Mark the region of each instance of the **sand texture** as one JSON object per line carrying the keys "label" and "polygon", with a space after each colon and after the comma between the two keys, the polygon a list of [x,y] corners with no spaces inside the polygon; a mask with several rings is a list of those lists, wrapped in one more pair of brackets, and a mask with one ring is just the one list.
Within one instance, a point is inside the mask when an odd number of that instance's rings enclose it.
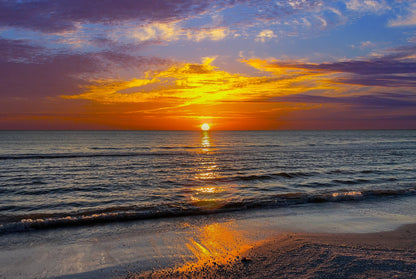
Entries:
{"label": "sand texture", "polygon": [[404,226],[392,232],[387,232],[364,234],[326,234],[292,233],[281,234],[256,246],[231,260],[224,262],[215,258],[203,264],[186,266],[181,268],[159,271],[143,274],[131,274],[126,278],[384,278],[416,278],[416,224]]}

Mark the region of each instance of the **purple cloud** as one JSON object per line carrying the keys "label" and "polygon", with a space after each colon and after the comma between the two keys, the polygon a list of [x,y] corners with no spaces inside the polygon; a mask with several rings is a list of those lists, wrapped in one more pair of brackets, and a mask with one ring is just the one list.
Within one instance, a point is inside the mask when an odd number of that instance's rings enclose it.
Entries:
{"label": "purple cloud", "polygon": [[413,58],[416,54],[416,46],[398,48],[391,50],[392,54],[381,57],[365,60],[355,60],[338,62],[322,63],[318,64],[304,63],[276,62],[271,62],[269,66],[274,66],[280,68],[290,68],[321,72],[338,73],[345,73],[350,75],[344,77],[335,79],[334,82],[348,84],[355,84],[367,86],[405,87],[416,87],[416,60]]}
{"label": "purple cloud", "polygon": [[209,1],[187,0],[170,1],[160,0],[119,0],[115,1],[107,0],[91,0],[87,1],[81,0],[66,0],[54,1],[50,0],[36,1],[6,1],[0,1],[0,26],[25,28],[45,32],[57,32],[75,29],[75,22],[90,23],[109,23],[130,20],[146,21],[150,20],[155,21],[164,21],[181,19],[195,13],[200,13],[206,9],[211,5]]}
{"label": "purple cloud", "polygon": [[[14,27],[35,30],[47,33],[74,30],[77,23],[110,23],[128,21],[137,21],[141,22],[158,21],[162,22],[179,20],[214,10],[239,5],[251,20],[274,20],[302,12],[308,12],[324,7],[326,0],[295,1],[277,0],[278,1],[260,0],[249,1],[245,0],[216,0],[212,1],[184,0],[167,1],[163,0],[79,0],[62,0],[14,1],[0,0],[0,26]],[[242,16],[238,15],[234,18],[228,18],[224,21],[235,24]]]}
{"label": "purple cloud", "polygon": [[355,76],[344,78],[340,78],[333,80],[340,83],[349,84],[357,84],[367,86],[374,86],[395,87],[416,87],[416,76],[412,75],[405,76],[389,75],[365,75],[361,76],[357,75],[353,75]]}
{"label": "purple cloud", "polygon": [[0,62],[13,61],[17,62],[18,61],[23,63],[35,60],[44,52],[44,48],[31,45],[28,41],[24,40],[15,40],[1,39],[0,37]]}
{"label": "purple cloud", "polygon": [[416,101],[414,96],[402,94],[384,93],[385,94],[373,95],[367,95],[344,97],[335,97],[319,96],[303,94],[299,94],[272,98],[271,101],[280,102],[310,103],[323,104],[342,104],[351,105],[355,107],[363,108],[368,109],[384,109],[407,108],[412,107],[416,108]]}
{"label": "purple cloud", "polygon": [[311,66],[305,65],[305,69],[309,69],[326,70],[336,72],[344,72],[362,75],[392,74],[415,73],[416,67],[416,62],[406,62],[394,60],[386,59],[377,59],[379,60],[361,61],[355,61],[339,62],[324,64],[320,64],[316,66]]}
{"label": "purple cloud", "polygon": [[167,60],[151,57],[138,57],[116,52],[80,53],[71,54],[65,53],[51,54],[43,47],[26,44],[25,41],[17,40],[0,39],[0,91],[4,96],[17,97],[42,96],[55,96],[65,94],[74,94],[81,93],[81,86],[85,85],[89,82],[82,79],[81,75],[97,73],[101,72],[113,66],[121,66],[124,68],[140,68],[141,66],[158,65],[165,65],[171,62]]}

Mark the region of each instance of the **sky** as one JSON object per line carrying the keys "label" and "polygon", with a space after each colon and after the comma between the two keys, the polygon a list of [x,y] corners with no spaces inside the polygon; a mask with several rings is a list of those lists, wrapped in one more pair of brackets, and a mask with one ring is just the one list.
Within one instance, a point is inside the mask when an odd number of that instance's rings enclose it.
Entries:
{"label": "sky", "polygon": [[156,0],[22,0],[16,1],[0,0],[0,130],[9,130],[198,130],[203,123],[209,123],[213,130],[353,129],[416,129],[416,1],[362,0],[283,0],[267,1],[219,0],[207,1],[185,0],[166,1]]}

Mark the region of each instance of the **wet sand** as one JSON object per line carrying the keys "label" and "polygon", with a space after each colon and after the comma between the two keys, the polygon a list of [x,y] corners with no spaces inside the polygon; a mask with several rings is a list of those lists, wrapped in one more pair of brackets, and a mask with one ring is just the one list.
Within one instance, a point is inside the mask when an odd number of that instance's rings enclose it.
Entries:
{"label": "wet sand", "polygon": [[203,263],[189,264],[185,266],[173,269],[159,270],[142,274],[129,274],[125,278],[384,278],[416,278],[416,224],[402,226],[395,231],[374,233],[328,234],[304,233],[283,233],[261,242],[232,259],[213,258]]}

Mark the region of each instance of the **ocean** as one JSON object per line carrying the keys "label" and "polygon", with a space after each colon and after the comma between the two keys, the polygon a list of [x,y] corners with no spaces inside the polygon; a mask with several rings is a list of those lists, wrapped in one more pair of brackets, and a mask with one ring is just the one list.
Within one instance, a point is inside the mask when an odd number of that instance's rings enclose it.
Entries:
{"label": "ocean", "polygon": [[356,131],[65,131],[0,131],[0,278],[128,278],[133,274],[166,268],[234,260],[242,251],[281,232],[371,232],[391,230],[401,225],[416,222],[416,130],[360,130]]}
{"label": "ocean", "polygon": [[355,131],[4,131],[0,132],[0,234],[15,233],[72,226],[89,226],[95,224],[187,216],[206,215],[274,208],[285,208],[301,204],[317,204],[373,201],[379,199],[388,200],[400,196],[416,196],[416,130],[359,130]]}

